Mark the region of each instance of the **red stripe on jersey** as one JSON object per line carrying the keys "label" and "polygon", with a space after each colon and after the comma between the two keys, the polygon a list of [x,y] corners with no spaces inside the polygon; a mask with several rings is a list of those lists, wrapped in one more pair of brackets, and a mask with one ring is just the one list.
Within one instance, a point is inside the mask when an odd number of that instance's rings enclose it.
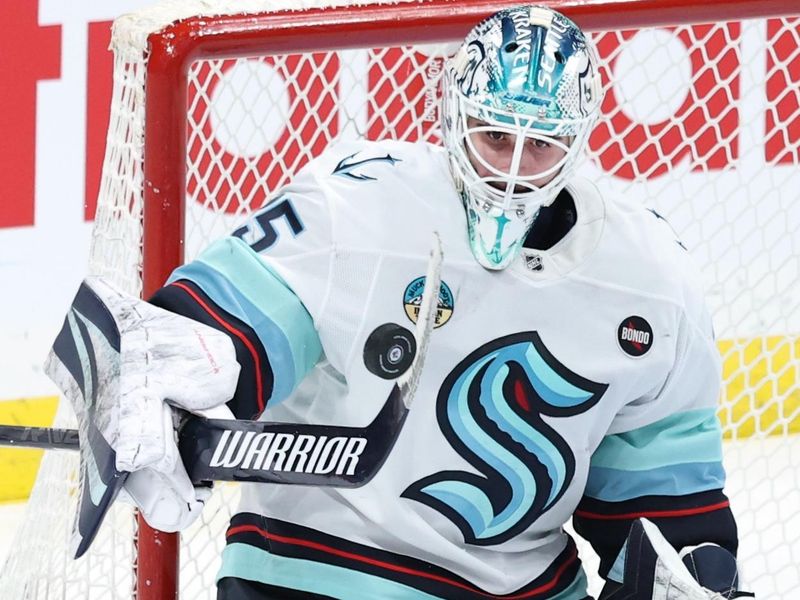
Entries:
{"label": "red stripe on jersey", "polygon": [[717,504],[700,507],[674,510],[646,511],[618,514],[613,514],[595,513],[583,510],[575,510],[574,515],[579,517],[598,520],[624,520],[640,518],[664,518],[688,516],[707,513],[729,507],[730,502],[726,500]]}
{"label": "red stripe on jersey", "polygon": [[239,330],[234,327],[224,320],[217,314],[189,287],[179,282],[170,284],[187,292],[212,318],[223,326],[228,331],[242,341],[250,353],[255,365],[256,388],[259,413],[264,411],[262,374],[259,356],[255,348],[247,337]]}
{"label": "red stripe on jersey", "polygon": [[227,537],[242,533],[256,533],[269,540],[290,545],[300,546],[348,559],[368,564],[389,570],[435,581],[466,590],[473,594],[492,599],[513,600],[525,599],[548,591],[554,588],[563,573],[577,558],[577,551],[573,550],[572,554],[566,562],[558,568],[553,578],[548,582],[532,590],[527,591],[521,594],[507,595],[496,595],[485,592],[475,587],[437,575],[397,565],[338,549],[312,541],[273,534],[254,525],[241,525],[232,527],[227,532]]}

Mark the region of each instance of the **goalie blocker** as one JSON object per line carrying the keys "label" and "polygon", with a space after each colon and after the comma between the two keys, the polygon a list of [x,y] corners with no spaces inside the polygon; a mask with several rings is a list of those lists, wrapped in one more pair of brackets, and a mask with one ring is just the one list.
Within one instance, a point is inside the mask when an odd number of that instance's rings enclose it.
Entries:
{"label": "goalie blocker", "polygon": [[[290,484],[354,487],[365,484],[380,469],[399,434],[413,400],[434,320],[442,257],[441,244],[436,234],[414,337],[417,351],[406,371],[399,375],[379,413],[366,428],[210,419],[193,415],[232,415],[224,403],[234,395],[239,369],[229,337],[203,324],[118,292],[102,280],[90,279],[81,285],[46,363],[46,371],[70,401],[78,417],[81,457],[78,514],[73,526],[73,546],[77,558],[87,550],[109,508],[124,486],[148,521],[155,512],[171,513],[177,530],[198,516],[209,491],[195,485],[217,480],[262,481]],[[176,415],[183,415],[178,444],[174,444]]]}

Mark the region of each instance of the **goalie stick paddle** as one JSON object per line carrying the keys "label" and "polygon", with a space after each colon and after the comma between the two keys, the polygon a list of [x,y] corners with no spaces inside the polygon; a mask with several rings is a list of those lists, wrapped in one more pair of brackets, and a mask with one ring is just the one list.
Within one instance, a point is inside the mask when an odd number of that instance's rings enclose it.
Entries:
{"label": "goalie stick paddle", "polygon": [[[434,232],[434,241],[428,264],[423,294],[414,334],[417,350],[409,367],[398,377],[378,414],[364,427],[210,419],[187,414],[178,433],[178,446],[192,483],[203,484],[213,481],[243,481],[322,486],[357,487],[369,482],[385,462],[402,428],[416,392],[437,310],[443,257],[440,238]],[[114,451],[97,428],[95,422],[96,391],[86,384],[86,374],[95,372],[96,360],[85,327],[69,316],[54,345],[54,352],[72,375],[72,385],[78,387],[80,396],[94,396],[87,404],[88,419],[82,424],[81,431],[0,425],[0,445],[81,450],[81,492],[74,530],[76,559],[85,553],[95,536],[108,510],[121,489],[129,473],[116,469]],[[71,309],[92,317],[92,322],[111,346],[118,345],[118,335],[112,317],[87,286],[82,286]]]}

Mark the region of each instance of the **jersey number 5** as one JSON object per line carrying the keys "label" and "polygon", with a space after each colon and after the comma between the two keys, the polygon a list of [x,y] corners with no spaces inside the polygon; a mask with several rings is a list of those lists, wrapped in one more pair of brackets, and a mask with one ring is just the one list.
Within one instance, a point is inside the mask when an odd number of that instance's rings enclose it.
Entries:
{"label": "jersey number 5", "polygon": [[273,246],[280,236],[273,222],[279,219],[285,219],[293,235],[296,236],[303,231],[305,227],[296,212],[289,198],[283,198],[267,206],[258,213],[247,223],[233,232],[233,236],[238,237],[250,245],[255,252],[260,252]]}

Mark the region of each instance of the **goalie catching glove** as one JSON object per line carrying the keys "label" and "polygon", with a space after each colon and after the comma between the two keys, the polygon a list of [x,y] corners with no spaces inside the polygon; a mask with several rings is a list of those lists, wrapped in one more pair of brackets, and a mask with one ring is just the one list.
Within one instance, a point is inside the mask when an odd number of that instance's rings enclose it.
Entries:
{"label": "goalie catching glove", "polygon": [[150,526],[165,531],[176,531],[187,527],[199,514],[210,490],[193,486],[180,459],[175,430],[180,410],[217,418],[234,418],[225,404],[234,394],[240,370],[232,343],[228,336],[203,324],[159,308],[118,291],[102,279],[87,279],[80,287],[45,365],[46,372],[71,402],[78,420],[81,441],[82,485],[80,522],[89,503],[103,515],[121,486],[139,508]]}
{"label": "goalie catching glove", "polygon": [[603,591],[599,600],[730,600],[742,598],[754,598],[753,594],[738,590],[738,570],[735,558],[729,551],[715,544],[708,543],[683,549],[679,554],[665,538],[657,526],[649,520],[641,518],[633,522],[628,538],[615,566]]}

